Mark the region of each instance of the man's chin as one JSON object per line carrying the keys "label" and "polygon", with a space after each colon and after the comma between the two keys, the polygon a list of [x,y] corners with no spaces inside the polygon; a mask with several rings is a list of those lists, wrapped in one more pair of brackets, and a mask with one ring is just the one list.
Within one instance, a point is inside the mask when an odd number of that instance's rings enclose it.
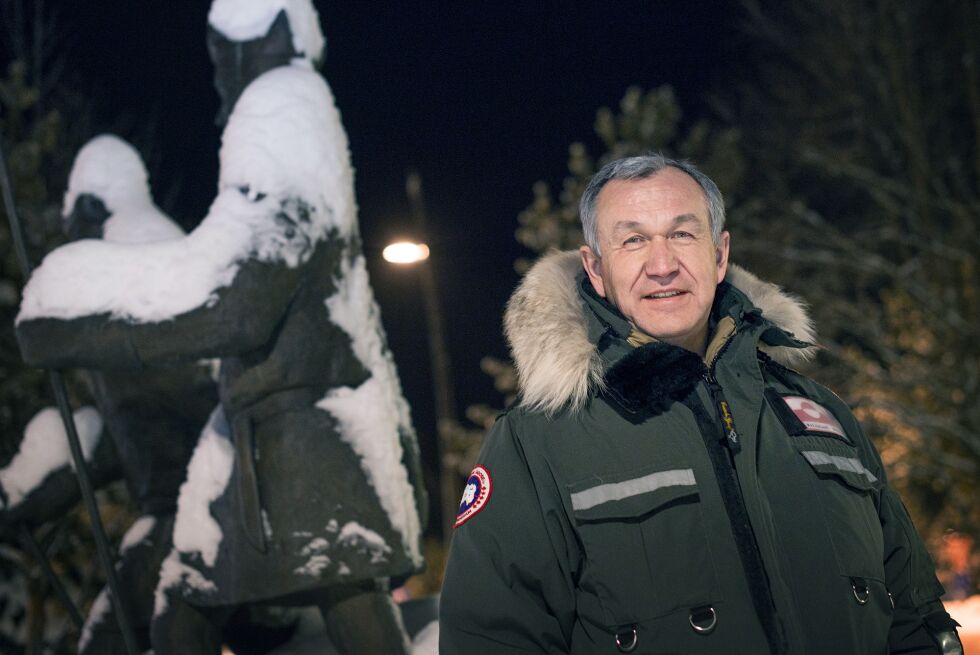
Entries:
{"label": "man's chin", "polygon": [[678,327],[674,329],[665,329],[664,320],[659,322],[645,321],[635,324],[639,330],[656,340],[662,342],[696,352],[703,348],[706,337],[706,327],[700,330],[695,327]]}

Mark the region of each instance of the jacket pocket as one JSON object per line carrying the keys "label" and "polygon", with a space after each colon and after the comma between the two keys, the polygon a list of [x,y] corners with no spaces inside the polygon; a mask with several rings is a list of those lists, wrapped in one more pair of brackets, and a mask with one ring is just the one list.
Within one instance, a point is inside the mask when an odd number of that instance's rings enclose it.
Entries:
{"label": "jacket pocket", "polygon": [[815,436],[793,437],[800,454],[815,475],[813,480],[814,496],[818,507],[813,509],[822,513],[843,576],[884,581],[883,536],[877,509],[878,479],[860,460],[857,449],[838,440]]}
{"label": "jacket pocket", "polygon": [[719,600],[717,580],[708,548],[697,483],[692,469],[679,466],[675,468],[635,471],[622,475],[596,476],[567,486],[576,528],[585,552],[585,562],[579,582],[580,590],[596,597],[603,610],[603,623],[608,626],[624,625],[663,615],[679,609],[709,604]]}

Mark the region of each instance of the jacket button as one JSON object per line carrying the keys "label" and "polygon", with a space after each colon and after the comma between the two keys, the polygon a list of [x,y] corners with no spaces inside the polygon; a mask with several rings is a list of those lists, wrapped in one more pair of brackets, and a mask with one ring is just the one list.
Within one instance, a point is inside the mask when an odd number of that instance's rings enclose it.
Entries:
{"label": "jacket button", "polygon": [[868,602],[870,595],[870,590],[865,580],[861,578],[851,578],[851,586],[853,595],[858,604],[863,605]]}
{"label": "jacket button", "polygon": [[715,629],[717,622],[717,616],[713,606],[701,606],[703,607],[692,608],[689,620],[691,626],[697,633],[705,635],[709,634]]}
{"label": "jacket button", "polygon": [[622,632],[618,632],[615,636],[615,642],[619,651],[625,653],[633,652],[637,645],[637,630],[635,625],[630,629]]}

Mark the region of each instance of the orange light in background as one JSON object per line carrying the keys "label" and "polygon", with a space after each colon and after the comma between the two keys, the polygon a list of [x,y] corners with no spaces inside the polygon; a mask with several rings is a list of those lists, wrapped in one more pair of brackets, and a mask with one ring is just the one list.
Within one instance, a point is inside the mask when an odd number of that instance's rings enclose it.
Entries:
{"label": "orange light in background", "polygon": [[429,248],[425,243],[396,242],[385,247],[382,253],[383,258],[390,263],[401,264],[410,264],[419,262],[428,258],[429,254]]}

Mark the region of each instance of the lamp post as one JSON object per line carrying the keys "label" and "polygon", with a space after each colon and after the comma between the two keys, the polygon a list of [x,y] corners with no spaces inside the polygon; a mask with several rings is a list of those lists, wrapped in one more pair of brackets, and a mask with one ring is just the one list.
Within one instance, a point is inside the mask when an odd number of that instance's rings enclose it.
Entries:
{"label": "lamp post", "polygon": [[[440,478],[439,493],[440,499],[441,533],[444,545],[448,547],[454,523],[459,492],[454,469],[447,464],[446,458],[452,427],[456,423],[455,398],[451,381],[451,365],[435,275],[429,258],[429,248],[425,243],[397,242],[385,247],[382,254],[386,261],[400,265],[416,265],[426,320],[437,431],[436,447]],[[406,178],[406,193],[410,202],[415,229],[421,236],[426,234],[427,216],[422,196],[421,179],[417,173],[411,171]]]}

